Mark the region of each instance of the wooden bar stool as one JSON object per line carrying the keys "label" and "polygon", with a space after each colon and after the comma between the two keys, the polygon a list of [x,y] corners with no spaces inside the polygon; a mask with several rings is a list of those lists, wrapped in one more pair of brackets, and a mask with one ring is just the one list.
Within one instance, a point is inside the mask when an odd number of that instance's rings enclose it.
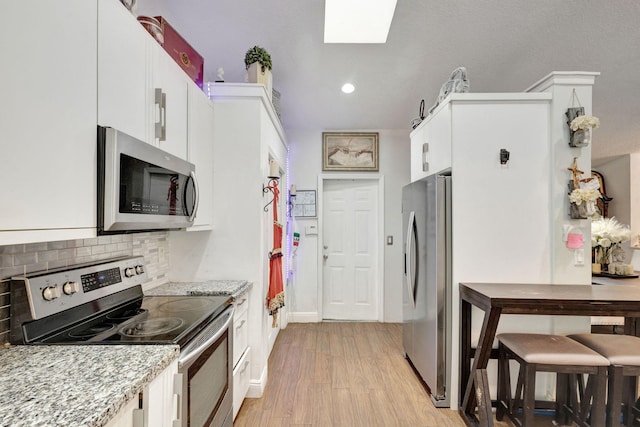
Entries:
{"label": "wooden bar stool", "polygon": [[601,334],[576,334],[569,337],[596,351],[608,359],[610,363],[608,379],[607,414],[607,427],[620,427],[621,412],[623,421],[626,426],[632,426],[634,419],[640,415],[634,407],[637,397],[637,379],[640,374],[640,338],[627,335]]}
{"label": "wooden bar stool", "polygon": [[[609,361],[598,353],[572,339],[563,336],[542,334],[506,333],[499,335],[498,388],[496,418],[500,421],[506,413],[516,426],[529,427],[534,426],[535,392],[536,372],[556,372],[556,421],[565,425],[570,419],[580,426],[602,427],[605,423],[605,414],[606,374]],[[509,363],[512,359],[517,361],[520,366],[515,393],[512,398],[511,380]],[[589,379],[580,399],[576,399],[578,379],[583,374],[589,374]],[[517,416],[521,408],[522,413],[521,417]]]}

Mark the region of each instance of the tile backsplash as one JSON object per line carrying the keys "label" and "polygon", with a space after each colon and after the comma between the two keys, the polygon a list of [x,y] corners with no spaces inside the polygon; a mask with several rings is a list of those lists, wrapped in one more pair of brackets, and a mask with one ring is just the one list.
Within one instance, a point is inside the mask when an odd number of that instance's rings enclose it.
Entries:
{"label": "tile backsplash", "polygon": [[97,237],[89,239],[71,240],[0,246],[0,344],[4,343],[9,341],[10,320],[10,294],[9,283],[5,280],[13,276],[65,267],[77,264],[125,256],[144,256],[147,274],[150,281],[158,281],[166,278],[169,270],[169,245],[167,232],[151,232]]}

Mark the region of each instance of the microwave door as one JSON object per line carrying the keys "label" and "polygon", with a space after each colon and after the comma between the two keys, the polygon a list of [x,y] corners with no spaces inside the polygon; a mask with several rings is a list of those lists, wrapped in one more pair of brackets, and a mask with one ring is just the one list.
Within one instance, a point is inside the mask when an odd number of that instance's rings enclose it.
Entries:
{"label": "microwave door", "polygon": [[189,221],[193,222],[197,214],[199,203],[199,190],[195,172],[191,172],[190,176],[187,178],[187,182],[185,186],[183,197],[184,203],[184,215],[189,217]]}
{"label": "microwave door", "polygon": [[153,230],[162,230],[186,228],[192,225],[198,203],[198,196],[194,165],[148,144],[111,128],[98,128],[98,234],[109,234]]}

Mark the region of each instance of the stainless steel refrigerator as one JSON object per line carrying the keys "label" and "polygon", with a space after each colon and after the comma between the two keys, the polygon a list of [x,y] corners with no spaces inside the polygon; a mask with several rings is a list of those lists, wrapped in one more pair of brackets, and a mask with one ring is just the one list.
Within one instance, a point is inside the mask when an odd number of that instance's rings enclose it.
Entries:
{"label": "stainless steel refrigerator", "polygon": [[451,336],[451,177],[443,175],[432,175],[403,187],[402,206],[404,233],[403,337],[403,344],[406,357],[417,373],[429,388],[433,402],[438,407],[450,407]]}

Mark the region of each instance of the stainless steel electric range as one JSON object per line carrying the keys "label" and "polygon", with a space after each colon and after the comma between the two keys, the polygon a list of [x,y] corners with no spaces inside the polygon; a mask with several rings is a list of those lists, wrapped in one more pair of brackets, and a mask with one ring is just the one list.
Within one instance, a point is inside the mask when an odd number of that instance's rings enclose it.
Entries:
{"label": "stainless steel electric range", "polygon": [[[143,296],[142,284],[148,281],[143,257],[129,257],[88,264],[12,278],[12,300],[18,310],[12,318],[20,324],[12,327],[12,342],[30,344],[80,345],[93,344],[145,345],[156,344],[176,344],[180,346],[179,369],[182,390],[174,390],[183,399],[178,415],[181,421],[178,425],[191,427],[212,426],[232,426],[232,329],[233,309],[230,296]],[[21,306],[26,308],[28,301],[28,309],[20,313]],[[26,296],[20,304],[20,295]]]}

